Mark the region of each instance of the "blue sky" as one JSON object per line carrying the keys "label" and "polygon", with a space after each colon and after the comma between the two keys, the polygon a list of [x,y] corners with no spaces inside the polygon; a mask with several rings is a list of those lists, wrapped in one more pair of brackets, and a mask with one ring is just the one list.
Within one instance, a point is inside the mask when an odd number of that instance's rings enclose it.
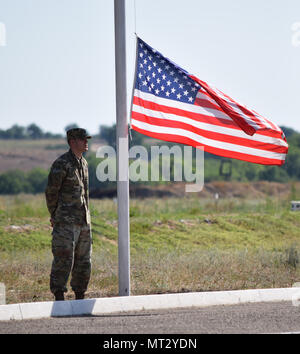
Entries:
{"label": "blue sky", "polygon": [[[292,38],[298,35],[292,28],[293,24],[300,22],[300,0],[294,0],[184,0],[135,0],[126,0],[127,40],[127,85],[128,113],[130,109],[135,57],[135,30],[142,39],[189,72],[214,85],[224,92],[280,125],[288,126],[300,131],[299,95],[300,89],[300,46],[292,45]],[[63,133],[66,125],[74,122],[88,129],[91,134],[97,133],[100,125],[115,124],[114,14],[114,0],[0,0],[0,22],[6,26],[6,46],[0,46],[0,129],[6,129],[14,124],[25,125],[36,123],[45,131]]]}

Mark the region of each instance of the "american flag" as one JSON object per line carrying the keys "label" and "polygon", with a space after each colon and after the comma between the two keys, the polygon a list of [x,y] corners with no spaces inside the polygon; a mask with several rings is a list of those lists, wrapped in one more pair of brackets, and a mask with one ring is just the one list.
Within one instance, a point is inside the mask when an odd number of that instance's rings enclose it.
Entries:
{"label": "american flag", "polygon": [[137,48],[136,73],[131,112],[131,127],[141,133],[162,140],[185,144],[196,147],[202,146],[206,152],[225,157],[237,159],[254,163],[269,165],[283,165],[288,149],[288,145],[281,129],[274,123],[260,115],[256,112],[235,101],[227,95],[189,73],[151,47],[141,39],[137,37]]}

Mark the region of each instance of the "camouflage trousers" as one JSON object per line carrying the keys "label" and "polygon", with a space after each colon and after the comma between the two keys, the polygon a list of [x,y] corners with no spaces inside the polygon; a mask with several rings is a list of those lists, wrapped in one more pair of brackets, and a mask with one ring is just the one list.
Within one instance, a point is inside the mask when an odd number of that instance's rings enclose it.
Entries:
{"label": "camouflage trousers", "polygon": [[53,259],[50,277],[50,289],[53,294],[58,291],[67,292],[67,281],[71,273],[71,279],[70,284],[73,291],[80,292],[85,292],[87,288],[90,279],[91,267],[92,239],[90,223],[81,225],[56,223],[53,228],[52,237],[52,247]]}

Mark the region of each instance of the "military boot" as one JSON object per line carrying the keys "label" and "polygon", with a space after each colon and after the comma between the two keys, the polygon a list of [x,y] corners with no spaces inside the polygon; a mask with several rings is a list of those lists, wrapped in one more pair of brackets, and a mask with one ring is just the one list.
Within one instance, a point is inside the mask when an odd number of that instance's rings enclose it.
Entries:
{"label": "military boot", "polygon": [[55,298],[55,301],[64,301],[64,292],[62,291],[58,291],[54,294]]}
{"label": "military boot", "polygon": [[75,292],[75,299],[78,300],[84,299],[85,293],[83,292]]}

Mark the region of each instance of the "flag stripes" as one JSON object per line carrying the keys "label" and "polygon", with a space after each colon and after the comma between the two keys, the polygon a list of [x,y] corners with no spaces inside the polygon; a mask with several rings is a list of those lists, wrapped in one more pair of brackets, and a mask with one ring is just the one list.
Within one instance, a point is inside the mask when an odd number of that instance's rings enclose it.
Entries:
{"label": "flag stripes", "polygon": [[151,94],[135,89],[133,100],[131,122],[132,128],[146,135],[165,140],[191,145],[195,147],[202,145],[205,147],[205,151],[226,157],[241,159],[242,160],[264,164],[276,164],[281,165],[284,161],[287,144],[284,140],[280,139],[278,133],[268,134],[261,132],[252,136],[245,134],[235,122],[223,112],[215,107],[208,100],[204,107],[203,102],[200,102],[201,106],[189,105],[190,104],[167,102],[171,100],[158,97],[153,98]]}

